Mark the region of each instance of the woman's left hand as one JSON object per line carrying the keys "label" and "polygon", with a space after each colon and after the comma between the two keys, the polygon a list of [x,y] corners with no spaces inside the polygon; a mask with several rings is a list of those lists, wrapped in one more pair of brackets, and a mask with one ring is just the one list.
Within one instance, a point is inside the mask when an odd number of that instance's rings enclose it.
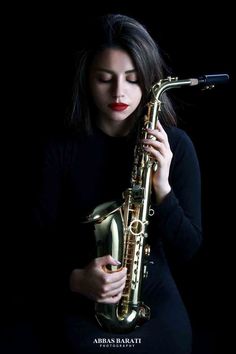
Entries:
{"label": "woman's left hand", "polygon": [[170,192],[171,188],[169,182],[169,174],[170,166],[173,154],[170,148],[168,137],[165,131],[158,120],[157,126],[155,130],[147,129],[148,134],[153,135],[157,140],[147,139],[143,139],[142,142],[144,144],[144,148],[157,163],[157,171],[153,173],[153,187],[156,197],[157,203],[160,204],[167,194]]}

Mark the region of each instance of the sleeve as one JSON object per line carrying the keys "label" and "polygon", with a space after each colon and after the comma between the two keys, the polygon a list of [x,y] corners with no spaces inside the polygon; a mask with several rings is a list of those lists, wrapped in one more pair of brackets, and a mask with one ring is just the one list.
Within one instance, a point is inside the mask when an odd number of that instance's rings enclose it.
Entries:
{"label": "sleeve", "polygon": [[45,306],[52,306],[52,303],[59,303],[63,294],[65,288],[65,282],[68,283],[68,275],[65,269],[64,259],[65,255],[62,237],[58,231],[58,221],[60,214],[60,205],[63,187],[64,165],[64,148],[60,143],[54,142],[48,142],[42,149],[41,157],[37,167],[37,172],[34,195],[32,203],[31,214],[31,232],[32,238],[30,244],[31,260],[32,286],[33,296],[43,302]]}
{"label": "sleeve", "polygon": [[55,145],[55,144],[51,142],[46,144],[43,148],[41,161],[37,169],[38,171],[38,175],[36,178],[36,188],[34,200],[32,210],[32,217],[33,225],[37,228],[46,230],[47,228],[51,228],[55,227],[58,215],[59,209],[59,205],[60,197],[62,190],[63,170],[62,165],[63,157],[62,149]]}
{"label": "sleeve", "polygon": [[170,173],[170,179],[171,191],[160,205],[154,207],[156,217],[155,228],[165,248],[179,260],[185,261],[191,258],[200,247],[202,239],[201,216],[201,180],[199,163],[195,149],[191,140],[187,134],[182,131],[175,146],[172,150],[173,156]]}

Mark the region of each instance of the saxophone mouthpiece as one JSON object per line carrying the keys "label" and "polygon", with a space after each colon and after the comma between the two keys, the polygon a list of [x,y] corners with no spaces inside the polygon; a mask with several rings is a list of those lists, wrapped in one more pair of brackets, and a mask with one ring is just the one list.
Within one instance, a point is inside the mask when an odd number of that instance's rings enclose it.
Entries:
{"label": "saxophone mouthpiece", "polygon": [[203,75],[201,76],[197,79],[190,79],[194,82],[191,85],[212,86],[213,86],[216,84],[223,84],[227,83],[229,79],[229,75],[227,74],[215,74],[213,75]]}

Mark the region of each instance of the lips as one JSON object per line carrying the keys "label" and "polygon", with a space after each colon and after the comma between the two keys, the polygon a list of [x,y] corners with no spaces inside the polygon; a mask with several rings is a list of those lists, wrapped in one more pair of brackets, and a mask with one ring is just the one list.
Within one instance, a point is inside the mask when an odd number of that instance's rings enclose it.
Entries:
{"label": "lips", "polygon": [[112,110],[117,111],[121,111],[125,110],[128,106],[127,104],[121,103],[112,103],[108,105]]}

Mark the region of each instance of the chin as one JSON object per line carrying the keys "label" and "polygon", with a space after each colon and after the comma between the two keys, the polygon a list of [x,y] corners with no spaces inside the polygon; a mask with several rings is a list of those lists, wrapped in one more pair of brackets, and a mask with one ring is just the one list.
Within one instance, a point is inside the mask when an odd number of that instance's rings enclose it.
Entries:
{"label": "chin", "polygon": [[111,116],[110,114],[110,119],[112,120],[119,121],[123,121],[129,118],[131,114],[129,113],[130,114],[123,112],[117,112],[113,113]]}

